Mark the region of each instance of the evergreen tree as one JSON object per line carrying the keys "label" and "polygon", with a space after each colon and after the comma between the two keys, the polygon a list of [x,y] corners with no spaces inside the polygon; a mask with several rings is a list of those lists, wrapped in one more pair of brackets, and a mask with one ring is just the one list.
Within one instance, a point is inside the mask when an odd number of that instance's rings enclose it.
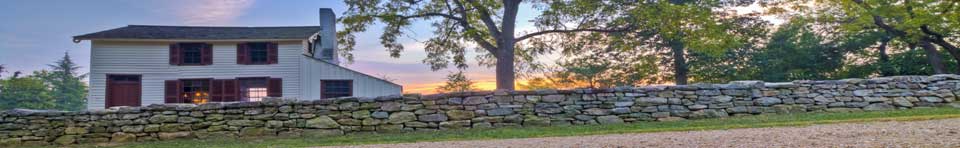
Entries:
{"label": "evergreen tree", "polygon": [[40,76],[51,88],[51,94],[55,101],[57,109],[66,110],[81,110],[85,109],[87,89],[86,84],[81,81],[87,75],[78,73],[80,66],[73,62],[68,53],[65,53],[62,59],[59,60],[52,64],[47,65],[53,70],[47,75]]}

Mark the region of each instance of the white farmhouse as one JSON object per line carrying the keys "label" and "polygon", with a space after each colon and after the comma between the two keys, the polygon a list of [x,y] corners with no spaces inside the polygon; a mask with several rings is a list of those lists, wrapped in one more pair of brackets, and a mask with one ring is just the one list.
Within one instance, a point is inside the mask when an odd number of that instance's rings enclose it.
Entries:
{"label": "white farmhouse", "polygon": [[331,9],[320,9],[320,26],[244,27],[159,26],[133,25],[73,37],[75,42],[91,40],[90,88],[87,107],[91,109],[118,106],[139,106],[164,103],[196,103],[242,101],[258,101],[264,97],[283,97],[304,99],[308,100],[348,96],[369,97],[400,94],[403,90],[400,85],[339,66],[335,32],[335,16]]}

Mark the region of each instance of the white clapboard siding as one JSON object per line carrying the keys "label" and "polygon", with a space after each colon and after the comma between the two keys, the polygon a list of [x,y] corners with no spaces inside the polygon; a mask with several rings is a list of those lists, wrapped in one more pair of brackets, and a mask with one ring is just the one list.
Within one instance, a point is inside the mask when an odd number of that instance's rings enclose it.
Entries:
{"label": "white clapboard siding", "polygon": [[302,77],[302,90],[301,99],[320,99],[321,95],[321,80],[353,80],[353,96],[362,97],[371,97],[393,95],[401,94],[402,90],[402,86],[374,77],[355,71],[327,62],[310,58],[305,56],[301,59],[302,65],[301,69]]}
{"label": "white clapboard siding", "polygon": [[88,99],[88,109],[105,108],[105,80],[107,74],[135,74],[142,75],[142,93],[141,101],[142,105],[157,104],[164,103],[164,80],[171,80],[189,78],[200,78],[233,79],[239,77],[263,77],[282,78],[283,96],[300,96],[300,66],[303,46],[302,41],[292,41],[280,42],[278,54],[278,64],[264,65],[236,65],[236,42],[207,42],[213,45],[213,64],[202,66],[181,66],[169,65],[169,42],[151,41],[93,41],[91,49],[90,88]]}

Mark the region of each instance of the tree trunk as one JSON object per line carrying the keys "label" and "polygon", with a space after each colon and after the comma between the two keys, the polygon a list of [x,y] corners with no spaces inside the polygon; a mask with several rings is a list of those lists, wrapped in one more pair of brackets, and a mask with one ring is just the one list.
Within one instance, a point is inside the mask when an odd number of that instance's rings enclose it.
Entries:
{"label": "tree trunk", "polygon": [[881,76],[890,76],[894,75],[894,72],[892,66],[889,62],[889,56],[887,52],[887,47],[890,40],[889,38],[885,37],[881,40],[881,43],[878,48],[879,54],[879,60],[880,66],[879,68]]}
{"label": "tree trunk", "polygon": [[520,0],[504,0],[504,7],[503,18],[501,26],[501,35],[498,39],[497,43],[498,47],[497,51],[495,55],[497,59],[496,68],[496,84],[498,90],[507,90],[511,91],[515,90],[515,68],[514,63],[515,59],[514,55],[515,49],[515,24]]}
{"label": "tree trunk", "polygon": [[[956,62],[960,63],[960,49],[957,49],[957,47],[947,42],[941,38],[924,38],[928,40],[937,45],[938,45],[948,52],[953,58]],[[957,66],[958,70],[954,72],[960,72],[960,66]]]}
{"label": "tree trunk", "polygon": [[684,85],[688,83],[688,69],[686,61],[684,55],[684,44],[680,41],[670,41],[672,57],[673,57],[673,61],[675,80],[675,85]]}
{"label": "tree trunk", "polygon": [[922,39],[918,42],[925,52],[929,63],[932,67],[935,74],[942,74],[946,73],[945,66],[943,65],[941,57],[937,50],[935,46],[934,46],[927,40]]}

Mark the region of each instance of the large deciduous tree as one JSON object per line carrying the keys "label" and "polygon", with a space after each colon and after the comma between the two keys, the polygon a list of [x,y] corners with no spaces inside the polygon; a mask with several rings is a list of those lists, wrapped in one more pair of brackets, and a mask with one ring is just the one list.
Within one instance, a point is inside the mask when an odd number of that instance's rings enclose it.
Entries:
{"label": "large deciduous tree", "polygon": [[[946,51],[954,61],[960,61],[960,51],[957,47],[959,29],[960,11],[958,11],[960,1],[940,1],[924,0],[920,1],[910,0],[826,0],[811,3],[807,1],[791,1],[795,3],[809,3],[817,9],[831,11],[813,11],[809,13],[819,16],[818,21],[837,22],[843,31],[852,32],[858,32],[874,30],[879,30],[887,33],[890,38],[883,42],[885,49],[889,41],[903,42],[910,48],[918,47],[924,50],[928,63],[932,66],[935,73],[951,73],[960,72],[960,70],[949,70],[945,68],[945,62],[941,57],[937,47]],[[887,69],[887,75],[892,70]]]}
{"label": "large deciduous tree", "polygon": [[[732,1],[719,1],[715,0],[701,1],[669,0],[645,1],[617,1],[613,2],[584,0],[557,2],[551,7],[557,7],[544,12],[544,17],[537,18],[537,26],[541,28],[561,28],[571,22],[586,22],[591,25],[602,26],[632,26],[629,31],[612,33],[603,35],[586,33],[567,33],[562,37],[556,40],[543,40],[543,45],[560,44],[558,48],[563,48],[565,56],[577,56],[592,50],[602,50],[606,52],[635,53],[639,50],[662,55],[659,59],[666,60],[667,69],[661,73],[672,73],[672,77],[666,78],[672,80],[677,84],[688,84],[690,71],[689,58],[695,54],[710,55],[721,55],[728,49],[741,47],[746,38],[736,33],[736,25],[734,20],[738,17],[725,12],[718,12],[722,7],[749,4]],[[616,3],[610,7],[609,3]]]}
{"label": "large deciduous tree", "polygon": [[[518,61],[517,57],[527,61],[532,60],[533,54],[541,54],[548,51],[536,49],[527,49],[519,48],[518,43],[539,36],[556,33],[587,32],[615,32],[630,30],[631,26],[621,25],[610,26],[598,25],[587,25],[583,22],[569,22],[573,25],[561,25],[565,27],[538,28],[537,31],[518,36],[516,32],[517,14],[523,0],[388,0],[382,1],[360,0],[345,0],[348,7],[343,17],[338,20],[346,27],[337,33],[341,48],[348,61],[353,59],[349,51],[353,50],[356,43],[355,34],[366,30],[368,26],[378,22],[385,24],[384,31],[380,38],[381,43],[394,57],[398,57],[404,46],[398,41],[398,37],[412,32],[404,29],[416,21],[432,21],[435,35],[424,42],[428,56],[424,61],[434,70],[446,68],[451,62],[459,68],[466,68],[465,49],[469,46],[474,46],[488,57],[493,57],[484,64],[495,66],[497,89],[514,90],[516,71],[515,65]],[[566,2],[560,1],[531,1],[532,5],[546,4],[550,7],[539,7],[547,11],[555,9],[554,4]],[[610,6],[617,2],[594,3],[603,7]],[[607,14],[602,13],[588,18],[599,18]],[[583,9],[595,9],[587,7],[579,7]]]}

